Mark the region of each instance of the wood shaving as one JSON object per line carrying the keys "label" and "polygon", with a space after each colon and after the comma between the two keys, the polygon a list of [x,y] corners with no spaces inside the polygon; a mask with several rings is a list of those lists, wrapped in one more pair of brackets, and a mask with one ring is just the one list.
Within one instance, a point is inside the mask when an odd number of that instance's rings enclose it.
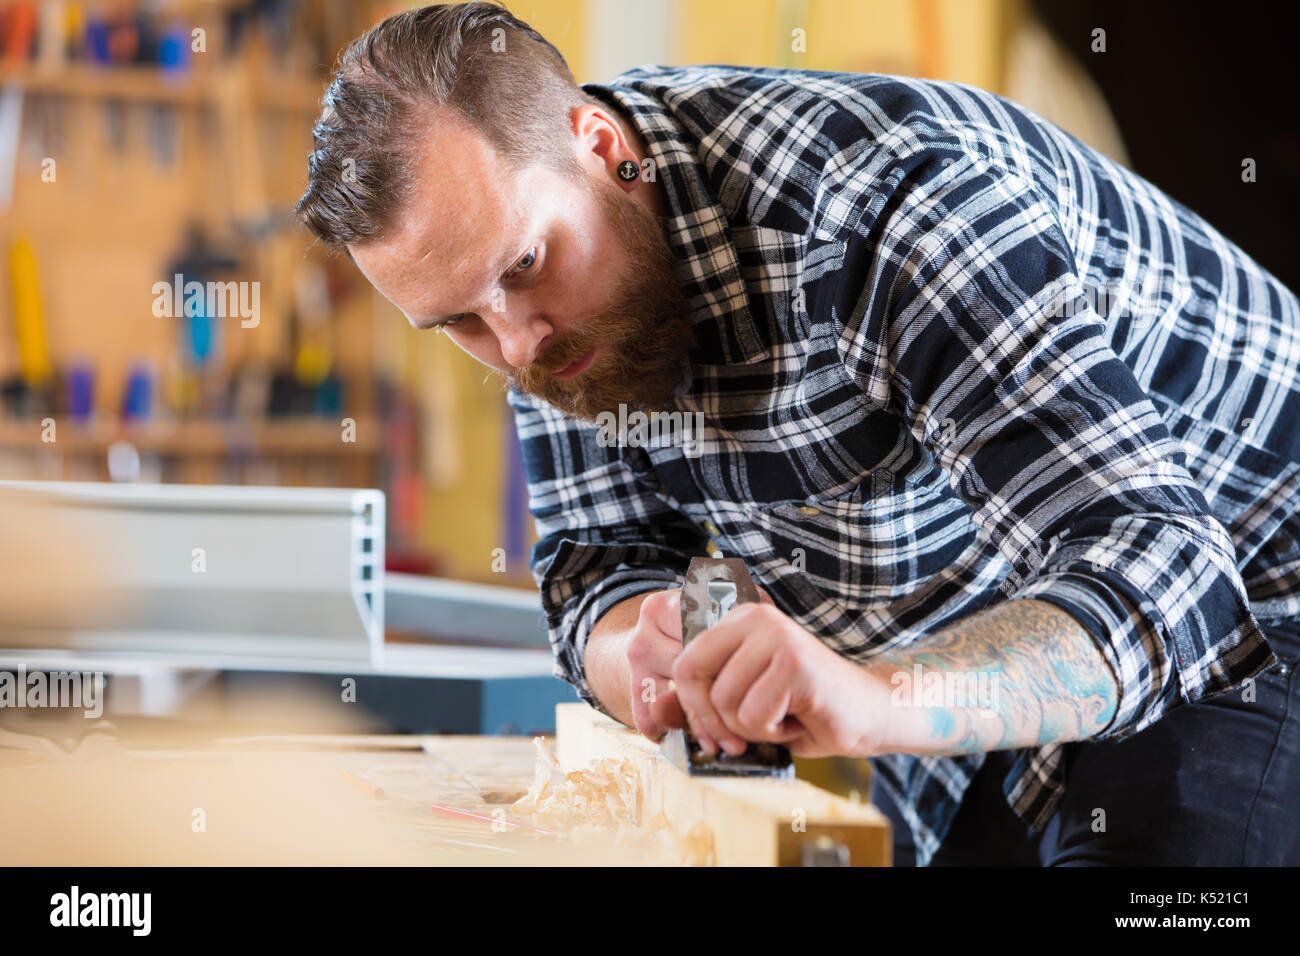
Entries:
{"label": "wood shaving", "polygon": [[580,826],[612,827],[637,825],[637,813],[638,782],[635,766],[630,760],[603,759],[586,768],[563,774],[557,760],[542,737],[534,737],[533,742],[537,752],[532,786],[512,807],[515,812],[535,816],[539,825],[572,830]]}
{"label": "wood shaving", "polygon": [[613,830],[612,843],[652,851],[666,862],[694,866],[711,865],[714,861],[714,835],[706,824],[699,822],[684,836],[678,836],[666,815],[660,812],[643,825],[639,823],[637,770],[632,760],[601,759],[584,768],[565,774],[543,737],[533,737],[533,743],[537,751],[533,783],[526,794],[511,806],[515,812],[533,817],[539,825],[564,831],[568,838],[579,844],[610,844]]}

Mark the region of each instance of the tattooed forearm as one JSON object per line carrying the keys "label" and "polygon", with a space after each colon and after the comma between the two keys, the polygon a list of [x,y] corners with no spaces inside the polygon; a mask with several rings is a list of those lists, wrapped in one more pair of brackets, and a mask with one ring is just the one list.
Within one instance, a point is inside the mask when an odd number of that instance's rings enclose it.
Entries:
{"label": "tattooed forearm", "polygon": [[959,622],[956,626],[898,652],[873,661],[871,668],[891,686],[891,706],[881,733],[882,752],[957,754],[1040,745],[1088,738],[1104,730],[1116,713],[1118,690],[1114,676],[1091,637],[1072,617],[1053,605],[1035,600],[1013,600]]}

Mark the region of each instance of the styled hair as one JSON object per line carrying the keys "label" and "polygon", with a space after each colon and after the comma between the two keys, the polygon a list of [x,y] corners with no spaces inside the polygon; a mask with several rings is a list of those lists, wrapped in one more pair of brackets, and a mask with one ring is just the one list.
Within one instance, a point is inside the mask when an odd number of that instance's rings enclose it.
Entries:
{"label": "styled hair", "polygon": [[323,98],[308,167],[308,187],[295,208],[310,232],[328,244],[347,244],[380,236],[410,196],[415,163],[429,137],[452,115],[460,116],[482,135],[512,171],[540,164],[575,177],[581,172],[572,148],[570,109],[594,101],[579,88],[563,56],[537,32],[496,2],[470,2],[428,6],[389,17],[350,44],[340,57],[336,73]]}

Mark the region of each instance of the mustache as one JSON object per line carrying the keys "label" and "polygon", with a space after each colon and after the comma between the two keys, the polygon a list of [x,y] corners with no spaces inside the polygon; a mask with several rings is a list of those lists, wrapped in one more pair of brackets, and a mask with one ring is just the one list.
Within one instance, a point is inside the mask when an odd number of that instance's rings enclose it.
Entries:
{"label": "mustache", "polygon": [[528,392],[535,392],[552,384],[560,387],[551,376],[572,364],[598,346],[612,346],[616,358],[620,347],[640,330],[642,320],[630,311],[631,302],[619,302],[612,312],[595,317],[547,349],[543,356],[521,369],[508,375],[508,380]]}
{"label": "mustache", "polygon": [[600,342],[600,336],[594,327],[599,323],[593,322],[577,331],[567,335],[565,339],[547,349],[543,356],[521,370],[520,374],[530,376],[542,373],[553,373],[563,370],[586,354]]}

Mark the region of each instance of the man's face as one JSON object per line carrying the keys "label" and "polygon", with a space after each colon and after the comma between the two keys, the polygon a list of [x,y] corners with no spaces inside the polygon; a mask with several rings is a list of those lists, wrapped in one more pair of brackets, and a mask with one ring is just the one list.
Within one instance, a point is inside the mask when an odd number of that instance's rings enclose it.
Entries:
{"label": "man's face", "polygon": [[360,271],[420,329],[442,327],[458,346],[497,372],[501,379],[575,417],[591,420],[601,411],[616,411],[620,403],[647,411],[664,407],[683,377],[683,360],[692,343],[682,292],[673,272],[673,257],[657,217],[610,178],[600,157],[578,154],[582,170],[577,181],[543,166],[512,171],[477,132],[460,123],[444,123],[417,162],[412,198],[382,238],[349,246]]}

